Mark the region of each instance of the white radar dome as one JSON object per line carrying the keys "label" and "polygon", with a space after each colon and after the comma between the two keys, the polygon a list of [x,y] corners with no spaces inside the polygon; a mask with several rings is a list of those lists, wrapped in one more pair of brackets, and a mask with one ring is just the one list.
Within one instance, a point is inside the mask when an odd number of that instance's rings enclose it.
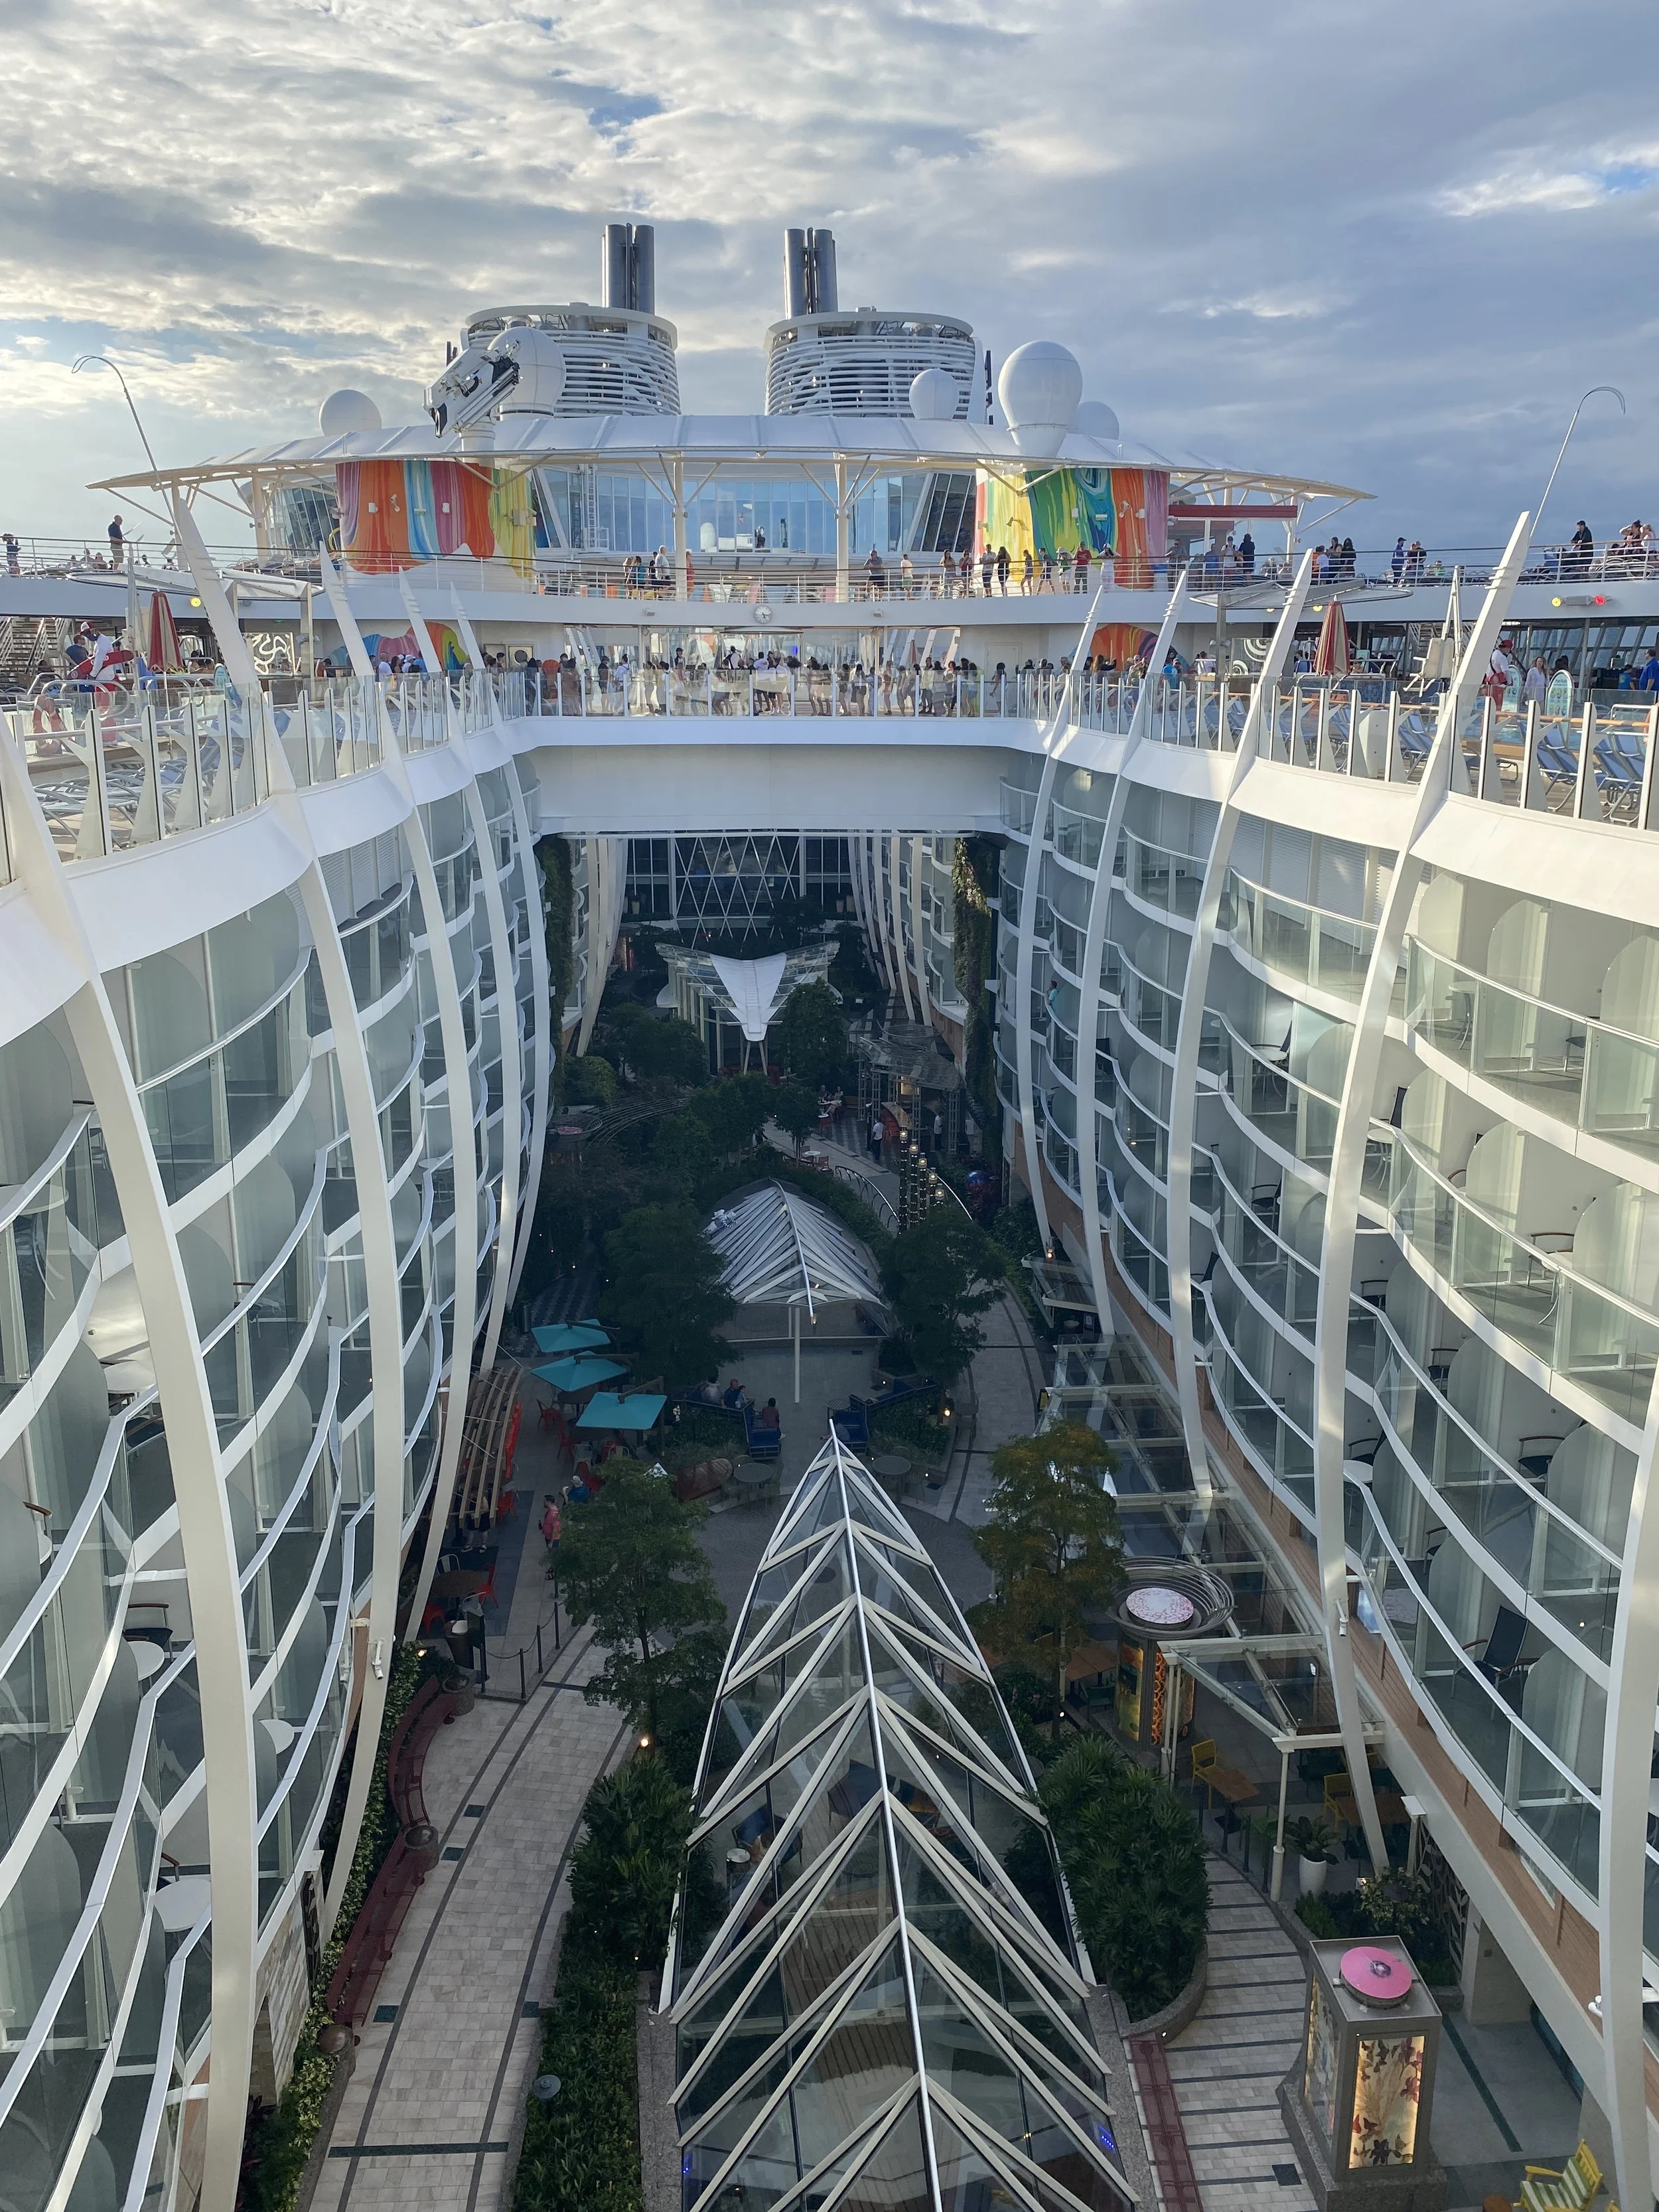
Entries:
{"label": "white radar dome", "polygon": [[920,372],[909,384],[908,395],[911,415],[918,421],[942,422],[955,419],[962,392],[957,380],[942,368],[929,368]]}
{"label": "white radar dome", "polygon": [[998,392],[1004,416],[1022,452],[1054,453],[1071,426],[1083,392],[1083,374],[1077,361],[1068,349],[1054,341],[1038,340],[1018,348],[1004,362],[998,381]]}
{"label": "white radar dome", "polygon": [[325,437],[378,430],[383,426],[380,409],[368,396],[355,389],[343,388],[330,394],[323,402],[319,412],[319,428]]}
{"label": "white radar dome", "polygon": [[534,414],[550,415],[556,411],[566,381],[566,360],[562,349],[548,332],[528,327],[509,327],[489,347],[492,357],[514,360],[518,368],[517,380],[502,399],[499,411],[502,416]]}
{"label": "white radar dome", "polygon": [[1085,400],[1076,408],[1070,427],[1074,432],[1111,443],[1118,442],[1121,436],[1119,421],[1114,410],[1105,403],[1097,400]]}

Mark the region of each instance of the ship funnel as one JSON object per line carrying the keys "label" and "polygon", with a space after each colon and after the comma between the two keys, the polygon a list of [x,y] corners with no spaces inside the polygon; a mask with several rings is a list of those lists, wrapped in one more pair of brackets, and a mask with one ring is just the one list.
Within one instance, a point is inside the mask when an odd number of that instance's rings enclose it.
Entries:
{"label": "ship funnel", "polygon": [[605,307],[654,313],[654,228],[650,225],[617,222],[605,225],[603,241],[601,300]]}
{"label": "ship funnel", "polygon": [[805,315],[835,312],[838,306],[836,249],[833,233],[828,229],[788,228],[785,234],[785,314],[791,319]]}

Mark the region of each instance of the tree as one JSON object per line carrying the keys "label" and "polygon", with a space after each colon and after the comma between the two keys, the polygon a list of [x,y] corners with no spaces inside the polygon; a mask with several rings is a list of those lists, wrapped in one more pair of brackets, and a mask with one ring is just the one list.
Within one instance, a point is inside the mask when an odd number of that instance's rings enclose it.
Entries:
{"label": "tree", "polygon": [[718,1158],[726,1158],[751,1148],[771,1114],[774,1091],[764,1075],[747,1073],[711,1084],[692,1093],[684,1110],[705,1127]]}
{"label": "tree", "polygon": [[659,1960],[665,1953],[681,1859],[692,1823],[692,1802],[662,1759],[648,1750],[595,1784],[584,1807],[584,1832],[570,1863],[571,1910],[585,1932],[624,1951],[635,1962]]}
{"label": "tree", "polygon": [[620,1069],[647,1083],[666,1082],[684,1086],[699,1085],[708,1080],[708,1049],[699,1033],[676,1015],[663,1016],[629,1000],[605,1005],[600,1036],[608,1056],[615,1056]]}
{"label": "tree", "polygon": [[726,1609],[695,1533],[705,1516],[702,1508],[680,1503],[668,1478],[635,1462],[612,1460],[599,1496],[568,1516],[556,1566],[573,1625],[593,1622],[595,1639],[608,1654],[605,1668],[585,1688],[589,1703],[612,1703],[654,1740],[666,1706],[687,1688],[688,1679],[705,1676],[712,1644],[716,1674]]}
{"label": "tree", "polygon": [[992,1600],[974,1609],[975,1622],[1002,1656],[1013,1657],[1020,1646],[1042,1644],[1057,1674],[1063,1702],[1066,1668],[1073,1652],[1087,1639],[1085,1611],[1105,1603],[1121,1580],[1123,1553],[1115,1502],[1103,1486],[1113,1457],[1098,1435],[1082,1423],[1068,1423],[1004,1445],[994,1453],[988,1523],[975,1534],[975,1545],[993,1571],[997,1589]]}
{"label": "tree", "polygon": [[607,1109],[615,1105],[617,1091],[617,1074],[610,1062],[596,1053],[570,1060],[568,1068],[565,1095],[567,1105],[593,1104]]}
{"label": "tree", "polygon": [[686,1199],[709,1171],[715,1157],[714,1147],[704,1121],[688,1113],[664,1116],[658,1123],[649,1153],[653,1171],[676,1199]]}
{"label": "tree", "polygon": [[1178,1996],[1194,1970],[1205,1940],[1210,1899],[1204,1844],[1192,1814],[1165,1783],[1135,1765],[1097,1735],[1071,1745],[1046,1771],[1039,1787],[1094,1965],[1104,1968],[1133,2019],[1146,2018]]}
{"label": "tree", "polygon": [[921,1370],[948,1382],[965,1366],[983,1341],[977,1318],[1000,1297],[1004,1280],[1002,1263],[981,1230],[951,1201],[937,1207],[895,1240],[882,1264],[887,1301]]}
{"label": "tree", "polygon": [[721,1284],[720,1262],[693,1212],[683,1205],[640,1206],[627,1213],[605,1239],[607,1280],[599,1301],[600,1316],[636,1356],[642,1375],[661,1375],[672,1384],[696,1383],[715,1370],[727,1351],[717,1330],[733,1306]]}
{"label": "tree", "polygon": [[839,1084],[848,1054],[847,1026],[836,994],[825,982],[815,981],[796,987],[788,998],[770,1035],[779,1061],[791,1074],[822,1088]]}
{"label": "tree", "polygon": [[819,1119],[818,1096],[816,1085],[792,1079],[777,1086],[772,1096],[771,1119],[793,1139],[798,1151],[804,1139],[816,1131]]}

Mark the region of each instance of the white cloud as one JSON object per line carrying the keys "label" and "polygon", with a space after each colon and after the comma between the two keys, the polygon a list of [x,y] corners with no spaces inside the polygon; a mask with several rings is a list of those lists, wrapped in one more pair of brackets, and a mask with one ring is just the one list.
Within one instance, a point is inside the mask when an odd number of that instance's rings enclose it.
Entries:
{"label": "white cloud", "polygon": [[995,355],[1038,334],[1073,345],[1091,391],[1164,452],[1212,451],[1379,489],[1368,530],[1497,537],[1543,474],[1573,397],[1595,380],[1627,390],[1632,424],[1581,428],[1561,491],[1622,517],[1659,504],[1635,472],[1659,393],[1650,340],[1649,202],[1659,149],[1607,140],[1607,96],[1650,29],[1651,0],[1604,0],[1563,39],[1556,1],[1276,0],[1254,11],[1205,0],[0,0],[9,91],[0,243],[0,496],[8,527],[102,526],[86,480],[135,465],[134,439],[112,379],[67,377],[75,353],[106,347],[122,356],[159,455],[171,460],[303,431],[327,390],[349,381],[407,416],[466,311],[484,302],[592,295],[602,221],[625,213],[658,223],[659,305],[679,326],[686,404],[750,410],[760,404],[759,333],[779,311],[779,230],[788,222],[835,223],[845,297],[963,312]]}
{"label": "white cloud", "polygon": [[1582,166],[1564,168],[1534,160],[1507,165],[1473,181],[1448,187],[1440,196],[1440,205],[1451,216],[1466,218],[1535,210],[1565,212],[1583,210],[1659,185],[1659,144],[1603,149]]}

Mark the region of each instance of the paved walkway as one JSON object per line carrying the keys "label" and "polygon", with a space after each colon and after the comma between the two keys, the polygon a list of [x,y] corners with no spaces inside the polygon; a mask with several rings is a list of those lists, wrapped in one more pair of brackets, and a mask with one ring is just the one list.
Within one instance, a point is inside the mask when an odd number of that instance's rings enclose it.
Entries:
{"label": "paved walkway", "polygon": [[539,2050],[538,2006],[551,1996],[553,1946],[568,1899],[567,1868],[588,1788],[620,1751],[625,1734],[611,1708],[587,1706],[580,1691],[599,1658],[586,1632],[573,1640],[524,1706],[483,1702],[436,1737],[426,1762],[423,1793],[442,1839],[442,1858],[413,1901],[360,2045],[313,2202],[315,2212],[500,2212],[509,2200],[528,2089]]}
{"label": "paved walkway", "polygon": [[1313,2196],[1298,2171],[1277,2102],[1277,2088],[1300,2047],[1306,1977],[1300,1954],[1257,1889],[1225,1862],[1212,1857],[1207,1862],[1212,1899],[1207,1987],[1200,2011],[1188,2028],[1169,2040],[1164,2051],[1206,2212],[1311,2212]]}

